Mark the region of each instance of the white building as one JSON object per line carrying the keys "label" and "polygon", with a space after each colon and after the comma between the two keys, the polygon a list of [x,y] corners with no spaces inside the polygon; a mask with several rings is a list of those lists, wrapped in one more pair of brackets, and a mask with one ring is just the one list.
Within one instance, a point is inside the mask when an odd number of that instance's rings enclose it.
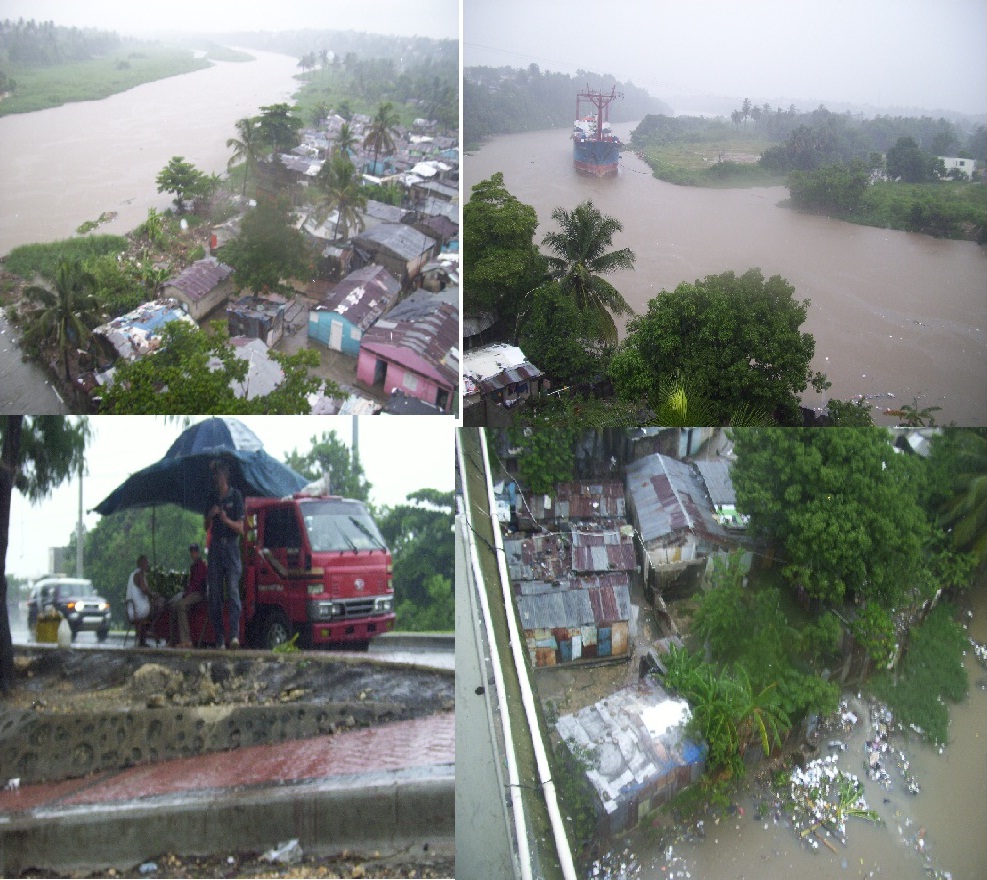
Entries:
{"label": "white building", "polygon": [[975,166],[975,160],[966,158],[952,157],[944,157],[940,156],[939,159],[943,160],[947,177],[952,169],[958,169],[967,180],[972,179]]}

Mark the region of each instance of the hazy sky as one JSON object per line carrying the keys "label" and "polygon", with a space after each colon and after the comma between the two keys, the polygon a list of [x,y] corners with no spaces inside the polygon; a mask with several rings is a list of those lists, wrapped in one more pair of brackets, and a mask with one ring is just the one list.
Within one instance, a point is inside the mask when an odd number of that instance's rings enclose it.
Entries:
{"label": "hazy sky", "polygon": [[[372,485],[370,498],[375,504],[393,506],[404,502],[409,493],[424,487],[450,492],[454,487],[454,434],[449,419],[406,416],[361,418],[359,429],[360,456],[366,477]],[[98,416],[90,419],[96,431],[87,449],[88,472],[83,478],[83,507],[88,510],[100,502],[129,475],[161,459],[181,432],[181,426],[153,416]],[[17,577],[34,577],[47,571],[49,546],[65,546],[75,529],[78,513],[78,479],[65,482],[46,500],[31,506],[18,492],[13,492],[7,572]],[[247,416],[237,417],[258,436],[267,452],[279,460],[293,450],[303,453],[311,449],[310,438],[333,430],[341,441],[352,446],[352,418],[339,417],[285,416]],[[84,521],[89,530],[102,518],[97,514],[85,514]]]}
{"label": "hazy sky", "polygon": [[656,97],[702,95],[750,97],[757,104],[786,97],[806,111],[822,101],[939,108],[977,114],[987,113],[987,4],[982,0],[679,0],[632,0],[611,4],[595,0],[464,0],[463,49],[464,65],[525,66],[535,61],[544,69],[572,73],[581,68],[632,80]]}
{"label": "hazy sky", "polygon": [[98,28],[139,35],[155,30],[222,31],[323,29],[363,31],[372,33],[429,36],[437,38],[458,38],[458,0],[374,0],[370,2],[335,0],[280,0],[273,2],[239,2],[233,0],[149,0],[12,0],[1,0],[0,17],[15,20],[19,18],[54,21],[58,25]]}

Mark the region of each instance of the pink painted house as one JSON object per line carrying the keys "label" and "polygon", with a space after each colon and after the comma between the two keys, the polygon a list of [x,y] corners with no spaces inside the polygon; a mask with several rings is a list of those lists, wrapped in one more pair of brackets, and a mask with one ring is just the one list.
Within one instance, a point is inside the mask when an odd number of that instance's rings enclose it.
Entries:
{"label": "pink painted house", "polygon": [[418,291],[400,303],[365,333],[361,341],[357,367],[357,382],[369,388],[390,396],[396,388],[406,395],[416,397],[446,412],[452,412],[457,396],[459,377],[459,311],[456,306],[424,291]]}

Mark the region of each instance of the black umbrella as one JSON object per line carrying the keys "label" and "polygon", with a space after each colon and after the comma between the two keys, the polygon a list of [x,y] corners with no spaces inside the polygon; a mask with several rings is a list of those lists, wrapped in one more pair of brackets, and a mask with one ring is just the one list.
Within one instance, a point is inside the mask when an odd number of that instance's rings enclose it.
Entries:
{"label": "black umbrella", "polygon": [[301,490],[308,482],[294,471],[265,452],[259,439],[242,423],[230,417],[215,417],[192,425],[183,432],[161,460],[130,476],[93,509],[105,516],[121,510],[172,503],[194,512],[204,513],[212,490],[210,464],[217,459],[224,459],[230,466],[230,482],[246,496],[284,497]]}

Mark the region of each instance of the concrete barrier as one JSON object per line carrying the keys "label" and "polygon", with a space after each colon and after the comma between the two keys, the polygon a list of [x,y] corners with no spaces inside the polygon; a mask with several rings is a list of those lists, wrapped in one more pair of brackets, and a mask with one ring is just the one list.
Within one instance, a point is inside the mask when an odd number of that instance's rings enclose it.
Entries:
{"label": "concrete barrier", "polygon": [[446,766],[310,781],[286,786],[263,786],[190,796],[140,800],[97,807],[47,808],[0,825],[0,876],[13,876],[32,868],[66,873],[128,868],[167,853],[191,856],[264,850],[296,837],[305,852],[326,856],[346,849],[362,852],[415,848],[454,852],[454,767]]}

